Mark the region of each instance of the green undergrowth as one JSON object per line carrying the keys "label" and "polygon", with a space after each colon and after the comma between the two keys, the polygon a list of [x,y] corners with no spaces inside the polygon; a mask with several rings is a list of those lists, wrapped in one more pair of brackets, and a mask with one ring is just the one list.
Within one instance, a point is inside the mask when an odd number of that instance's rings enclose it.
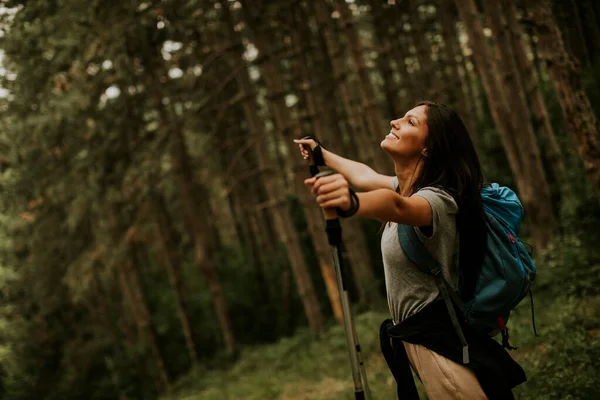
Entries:
{"label": "green undergrowth", "polygon": [[[274,344],[245,349],[238,362],[228,369],[207,370],[199,368],[180,380],[162,400],[272,399],[291,400],[342,400],[354,398],[345,338],[342,328],[335,326],[319,339],[313,339],[308,331],[303,331]],[[528,374],[528,381],[515,390],[516,399],[600,399],[600,342],[600,296],[594,295],[583,298],[539,295],[536,299],[536,319],[539,337],[533,335],[529,305],[525,300],[515,311],[510,321],[512,344],[519,348],[510,354],[522,364]],[[395,399],[395,384],[379,351],[378,325],[386,316],[385,312],[360,314],[356,319],[357,331],[362,347],[373,399]]]}
{"label": "green undergrowth", "polygon": [[[173,400],[280,399],[292,400],[309,399],[354,399],[353,387],[345,335],[342,326],[333,326],[319,338],[315,338],[306,330],[302,330],[292,337],[285,338],[274,344],[247,348],[243,350],[239,360],[229,369],[206,370],[199,368],[180,380],[162,400]],[[388,316],[384,311],[364,313],[356,317],[356,327],[361,346],[372,393],[389,399],[395,392],[395,387],[384,360],[379,351],[378,329],[380,322]]]}
{"label": "green undergrowth", "polygon": [[[509,352],[525,369],[529,380],[514,390],[517,399],[600,399],[600,262],[588,245],[567,236],[561,240],[559,246],[538,260],[538,278],[534,287],[535,317],[539,337],[534,336],[529,300],[525,299],[513,313],[509,321],[511,344],[519,349]],[[284,338],[273,344],[245,348],[236,362],[228,367],[199,367],[178,381],[161,400],[225,400],[232,399],[262,400],[267,399],[290,400],[350,400],[354,398],[346,341],[342,326],[333,326],[319,338],[315,338],[306,330],[301,330],[291,337]],[[380,322],[388,316],[386,310],[356,315],[356,328],[361,344],[373,400],[395,398],[395,383],[380,352],[378,334]]]}

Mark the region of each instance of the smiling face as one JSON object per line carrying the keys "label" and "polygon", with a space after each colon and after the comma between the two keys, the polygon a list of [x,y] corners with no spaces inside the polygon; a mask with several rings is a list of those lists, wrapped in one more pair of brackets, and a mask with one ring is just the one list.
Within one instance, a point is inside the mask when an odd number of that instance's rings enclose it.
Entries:
{"label": "smiling face", "polygon": [[426,117],[427,105],[420,105],[408,111],[404,117],[390,121],[391,128],[389,133],[381,143],[381,148],[388,153],[395,159],[401,159],[405,160],[416,159],[427,155],[425,148],[425,141],[428,134],[427,115]]}

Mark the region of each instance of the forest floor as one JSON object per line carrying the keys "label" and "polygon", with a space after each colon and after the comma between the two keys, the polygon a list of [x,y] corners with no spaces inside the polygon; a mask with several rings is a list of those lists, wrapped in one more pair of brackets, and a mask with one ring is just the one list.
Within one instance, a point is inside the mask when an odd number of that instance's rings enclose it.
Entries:
{"label": "forest floor", "polygon": [[[161,400],[225,400],[232,399],[263,400],[268,399],[291,400],[350,400],[354,398],[352,379],[343,327],[333,326],[321,337],[315,340],[307,330],[302,330],[292,337],[284,338],[273,344],[245,348],[237,362],[227,368],[198,368],[178,381]],[[529,380],[513,390],[517,399],[600,399],[600,297],[599,293],[555,295],[556,290],[534,290],[535,300],[536,323],[540,336],[534,337],[529,300],[525,299],[513,313],[509,323],[512,345],[519,349],[509,352],[525,369]],[[356,328],[362,349],[373,399],[394,399],[396,394],[395,383],[379,350],[379,324],[389,315],[383,310],[356,316]]]}

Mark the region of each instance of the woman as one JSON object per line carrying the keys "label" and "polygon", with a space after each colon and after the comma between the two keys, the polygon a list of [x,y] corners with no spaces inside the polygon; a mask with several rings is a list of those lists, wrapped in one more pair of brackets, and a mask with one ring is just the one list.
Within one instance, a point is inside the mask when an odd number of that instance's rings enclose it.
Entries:
{"label": "woman", "polygon": [[[486,335],[473,332],[463,325],[472,355],[468,366],[461,364],[459,339],[453,329],[434,277],[422,271],[405,256],[398,239],[397,224],[412,225],[428,251],[442,265],[444,275],[449,282],[458,282],[458,290],[463,300],[472,296],[478,269],[482,262],[486,236],[484,217],[480,192],[483,184],[481,168],[474,146],[460,117],[447,106],[424,101],[406,113],[404,117],[390,121],[391,130],[381,143],[381,148],[394,160],[395,176],[382,175],[363,164],[346,159],[324,149],[313,139],[296,140],[305,159],[309,156],[308,147],[329,167],[339,174],[305,180],[322,208],[337,208],[341,216],[354,215],[378,220],[386,223],[381,242],[388,302],[392,320],[382,324],[382,350],[397,381],[399,398],[418,398],[410,372],[409,363],[422,381],[430,399],[464,399],[513,398],[511,388],[525,380],[524,372],[497,343]],[[354,195],[349,184],[361,192]],[[460,268],[455,268],[457,257]]]}

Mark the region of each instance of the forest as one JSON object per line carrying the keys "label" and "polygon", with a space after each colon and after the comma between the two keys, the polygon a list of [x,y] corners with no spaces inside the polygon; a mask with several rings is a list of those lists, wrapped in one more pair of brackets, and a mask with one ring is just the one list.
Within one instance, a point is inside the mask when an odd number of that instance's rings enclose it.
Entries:
{"label": "forest", "polygon": [[[318,138],[326,148],[392,176],[395,165],[379,147],[392,121],[425,99],[446,104],[460,114],[477,149],[486,180],[515,189],[526,211],[520,238],[532,245],[538,272],[533,288],[538,337],[533,333],[529,298],[514,310],[509,323],[514,350],[509,353],[523,366],[529,379],[513,391],[518,399],[600,399],[600,133],[600,1],[586,0],[0,0],[0,400],[93,400],[352,399],[352,382],[334,266],[320,207],[304,184],[310,170],[293,140],[309,135]],[[341,255],[348,269],[350,301],[373,399],[395,399],[395,382],[379,350],[379,324],[389,316],[381,257],[381,222],[353,217],[342,220],[343,244]]]}

